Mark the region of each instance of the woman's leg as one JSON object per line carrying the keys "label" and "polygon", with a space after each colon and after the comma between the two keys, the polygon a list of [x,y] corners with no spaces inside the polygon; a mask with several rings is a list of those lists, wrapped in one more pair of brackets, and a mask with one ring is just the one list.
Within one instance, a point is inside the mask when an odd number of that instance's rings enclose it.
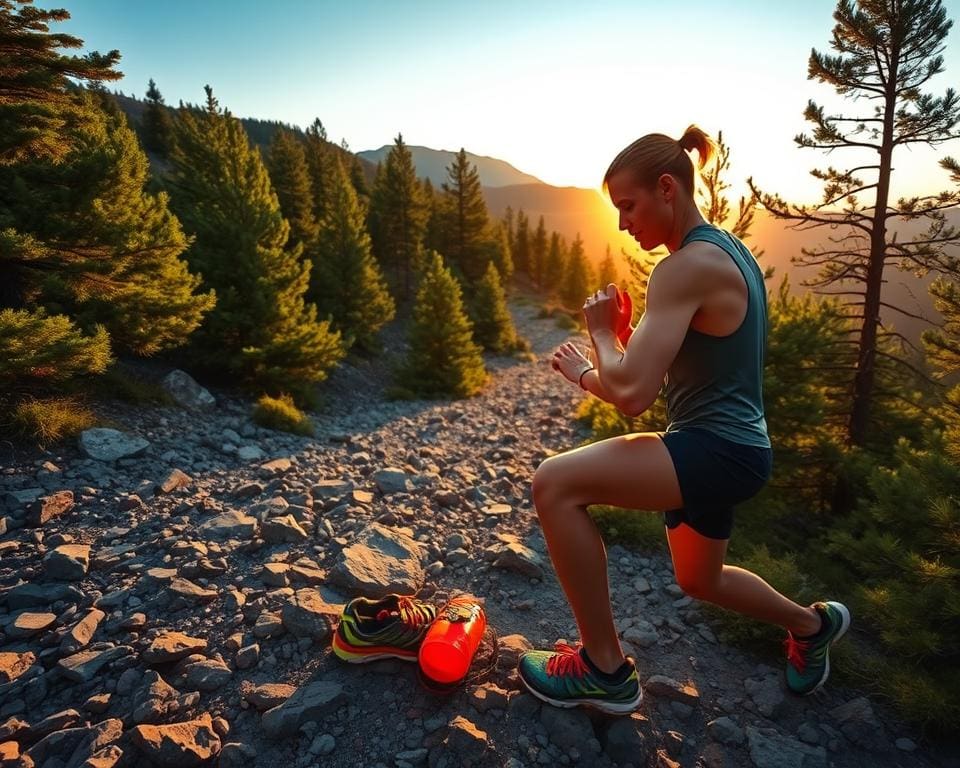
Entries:
{"label": "woman's leg", "polygon": [[623,663],[624,657],[614,625],[608,589],[606,552],[597,527],[587,512],[588,504],[602,504],[640,510],[662,510],[681,507],[682,498],[672,458],[657,433],[636,433],[607,439],[548,458],[538,466],[533,479],[534,501],[554,567],[575,616],[581,639],[589,657],[605,672],[613,672]]}
{"label": "woman's leg", "polygon": [[739,567],[723,564],[728,541],[703,536],[688,525],[682,523],[667,531],[677,584],[691,597],[708,601],[759,620],[780,625],[797,635],[813,635],[820,627],[820,618],[814,608],[801,606],[782,595],[756,574]]}

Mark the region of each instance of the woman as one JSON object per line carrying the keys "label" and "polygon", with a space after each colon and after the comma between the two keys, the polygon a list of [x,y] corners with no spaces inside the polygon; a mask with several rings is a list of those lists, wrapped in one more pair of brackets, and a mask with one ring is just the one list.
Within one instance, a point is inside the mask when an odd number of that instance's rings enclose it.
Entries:
{"label": "woman", "polygon": [[733,522],[733,506],[755,495],[769,479],[773,460],[762,403],[762,375],[767,329],[766,294],[762,274],[753,256],[738,238],[704,220],[694,200],[694,166],[688,151],[697,150],[701,169],[715,151],[715,142],[693,124],[678,141],[661,134],[646,134],[619,153],[605,174],[604,187],[619,212],[619,229],[628,231],[646,251],[664,244],[669,252],[649,274],[644,314],[634,329],[629,295],[611,284],[586,299],[583,310],[593,349],[589,358],[568,342],[555,351],[553,365],[564,377],[634,417],[651,407],[663,388],[669,422],[665,432],[633,433],[601,441],[545,459],[533,475],[533,497],[553,564],[575,616],[582,640],[573,646],[558,642],[554,651],[532,650],[519,659],[519,676],[535,696],[558,706],[590,705],[612,713],[629,713],[639,706],[643,695],[633,659],[624,657],[614,625],[608,590],[605,547],[586,506],[600,504],[640,510],[663,510],[676,581],[686,594],[787,629],[787,687],[803,695],[818,689],[829,676],[829,646],[845,633],[851,621],[847,608],[838,602],[818,602],[806,608],[781,595],[755,573],[723,563]]}

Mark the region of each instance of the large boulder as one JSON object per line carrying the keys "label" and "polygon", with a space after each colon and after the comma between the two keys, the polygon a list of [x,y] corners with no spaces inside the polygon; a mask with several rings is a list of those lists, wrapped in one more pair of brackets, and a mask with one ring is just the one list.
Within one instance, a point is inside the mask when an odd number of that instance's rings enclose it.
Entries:
{"label": "large boulder", "polygon": [[200,385],[187,373],[179,369],[175,369],[166,375],[160,384],[179,405],[190,410],[201,411],[209,410],[215,407],[216,401],[209,391]]}
{"label": "large boulder", "polygon": [[377,523],[372,523],[359,532],[351,544],[344,547],[329,574],[329,584],[342,586],[354,594],[360,594],[374,598],[383,597],[390,593],[411,594],[418,592],[424,583],[423,550],[421,545],[405,534]]}
{"label": "large boulder", "polygon": [[79,437],[79,447],[86,456],[101,461],[114,461],[121,458],[137,456],[143,453],[150,444],[147,440],[135,435],[130,435],[115,429],[107,428],[92,428],[82,431]]}

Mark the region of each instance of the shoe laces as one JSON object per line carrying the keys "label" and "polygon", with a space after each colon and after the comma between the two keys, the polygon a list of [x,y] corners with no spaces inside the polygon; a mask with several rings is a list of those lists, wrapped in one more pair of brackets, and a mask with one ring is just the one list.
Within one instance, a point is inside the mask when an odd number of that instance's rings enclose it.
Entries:
{"label": "shoe laces", "polygon": [[786,652],[788,661],[802,674],[806,665],[806,652],[810,644],[808,641],[800,640],[794,637],[792,633],[788,631],[787,637],[783,642]]}
{"label": "shoe laces", "polygon": [[547,674],[560,676],[571,673],[577,677],[582,677],[590,670],[579,651],[583,643],[578,641],[573,646],[562,641],[555,642],[556,653],[547,659],[546,670]]}
{"label": "shoe laces", "polygon": [[383,621],[392,616],[398,616],[405,624],[416,627],[427,621],[426,617],[418,610],[416,605],[410,597],[400,596],[397,600],[397,604],[398,610],[393,611],[383,608],[377,613],[376,620]]}

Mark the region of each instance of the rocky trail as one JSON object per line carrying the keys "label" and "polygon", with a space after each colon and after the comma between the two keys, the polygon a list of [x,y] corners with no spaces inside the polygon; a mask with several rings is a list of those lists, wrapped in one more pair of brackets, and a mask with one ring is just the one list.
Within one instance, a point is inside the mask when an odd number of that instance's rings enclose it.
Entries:
{"label": "rocky trail", "polygon": [[[547,706],[526,692],[514,669],[521,649],[577,640],[576,624],[552,568],[529,490],[534,469],[546,456],[577,446],[587,435],[571,418],[584,392],[565,382],[548,364],[554,348],[571,336],[529,303],[513,301],[510,309],[538,359],[486,358],[493,377],[484,394],[470,400],[387,402],[385,364],[403,354],[404,337],[397,323],[385,329],[386,351],[379,360],[351,361],[326,382],[313,438],[258,428],[249,418],[250,402],[216,391],[212,409],[109,407],[123,437],[95,434],[50,452],[4,452],[0,482],[0,766],[86,767],[219,765],[267,768],[385,768],[479,766],[684,766],[785,768],[960,765],[960,761],[936,754],[877,703],[833,683],[808,699],[784,692],[781,670],[717,641],[699,606],[676,586],[667,555],[607,547],[611,595],[625,651],[634,656],[646,687],[642,711],[623,717]],[[498,644],[497,664],[487,675],[449,695],[435,695],[420,687],[413,664],[393,659],[349,666],[333,656],[329,641],[343,602],[358,594],[377,596],[390,591],[414,593],[439,605],[461,591],[480,596]],[[492,632],[475,660],[475,670],[490,656]]]}

